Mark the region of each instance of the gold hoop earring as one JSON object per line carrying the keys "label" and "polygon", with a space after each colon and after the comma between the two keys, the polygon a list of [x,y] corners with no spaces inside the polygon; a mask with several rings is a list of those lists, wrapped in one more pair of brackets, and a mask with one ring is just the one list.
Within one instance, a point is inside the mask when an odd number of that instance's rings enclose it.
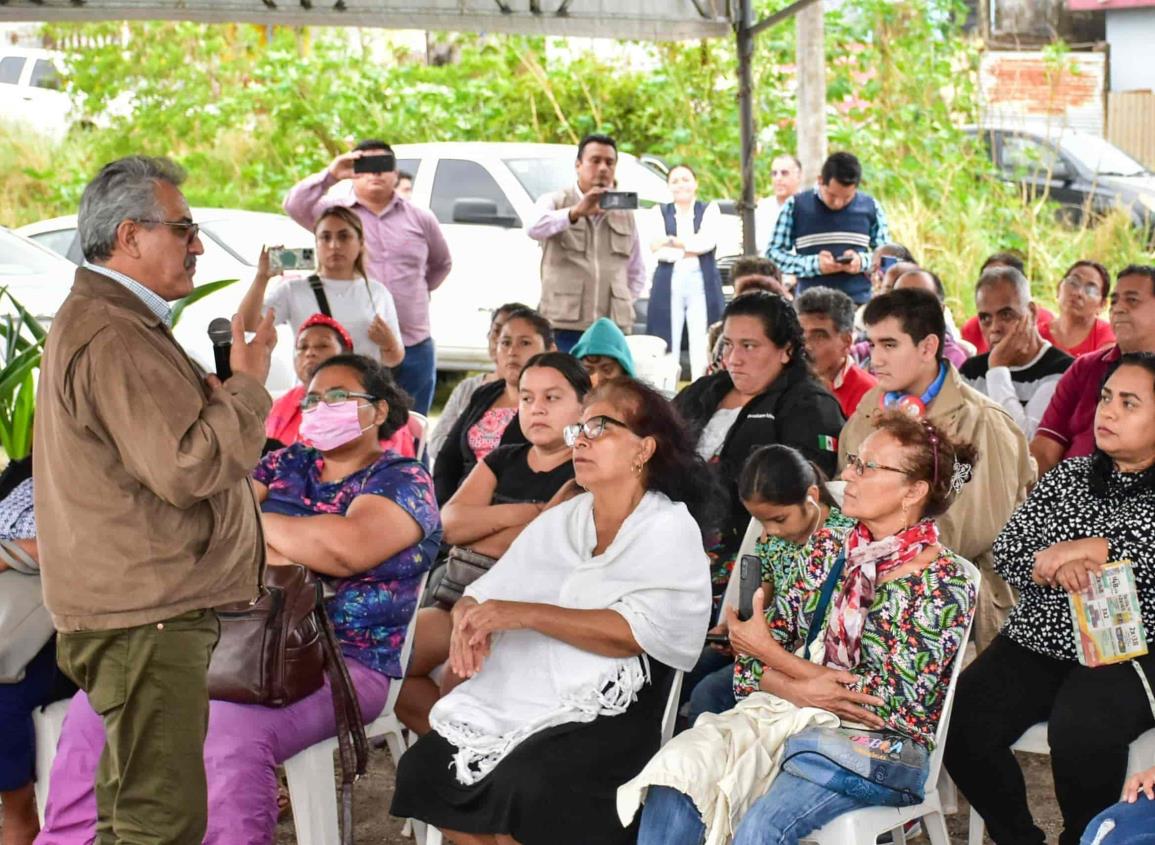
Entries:
{"label": "gold hoop earring", "polygon": [[633,473],[636,475],[640,475],[642,472],[644,464],[640,462],[635,462],[632,466]]}
{"label": "gold hoop earring", "polygon": [[910,526],[908,515],[908,511],[909,507],[908,503],[904,501],[902,504],[902,516],[903,520],[904,530],[909,528]]}

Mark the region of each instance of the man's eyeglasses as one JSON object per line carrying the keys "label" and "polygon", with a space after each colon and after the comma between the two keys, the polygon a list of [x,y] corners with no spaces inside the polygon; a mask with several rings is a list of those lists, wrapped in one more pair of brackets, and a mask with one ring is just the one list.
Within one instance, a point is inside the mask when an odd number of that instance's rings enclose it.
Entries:
{"label": "man's eyeglasses", "polygon": [[847,464],[852,467],[858,477],[863,477],[867,470],[881,470],[895,472],[903,475],[907,475],[907,471],[899,468],[883,465],[873,461],[863,461],[857,454],[847,454]]}
{"label": "man's eyeglasses", "polygon": [[615,425],[628,431],[629,427],[625,423],[605,415],[597,415],[584,422],[566,426],[563,430],[563,438],[566,445],[572,448],[576,443],[579,436],[583,435],[592,442],[602,436],[606,429],[607,425]]}
{"label": "man's eyeglasses", "polygon": [[186,244],[190,244],[199,236],[199,224],[193,222],[181,221],[173,221],[150,219],[140,219],[135,222],[156,225],[162,225],[174,229],[184,230]]}
{"label": "man's eyeglasses", "polygon": [[338,388],[328,390],[322,394],[310,393],[305,395],[300,402],[301,411],[309,411],[315,408],[322,402],[329,406],[334,406],[342,404],[352,398],[357,398],[376,401],[376,397],[366,393],[350,391]]}
{"label": "man's eyeglasses", "polygon": [[775,169],[771,171],[771,176],[787,176],[791,175],[793,171],[789,169]]}
{"label": "man's eyeglasses", "polygon": [[1086,282],[1078,277],[1074,276],[1068,276],[1062,280],[1062,285],[1074,292],[1081,292],[1089,299],[1097,300],[1102,298],[1102,292],[1098,284],[1091,282]]}

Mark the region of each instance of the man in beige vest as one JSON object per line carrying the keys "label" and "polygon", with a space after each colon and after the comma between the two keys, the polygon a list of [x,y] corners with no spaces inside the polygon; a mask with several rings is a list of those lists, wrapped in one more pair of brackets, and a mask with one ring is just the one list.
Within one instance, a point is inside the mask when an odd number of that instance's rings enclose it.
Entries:
{"label": "man in beige vest", "polygon": [[569,351],[589,325],[603,316],[611,319],[628,335],[634,323],[634,302],[645,287],[645,271],[635,216],[633,211],[620,210],[602,211],[598,198],[614,186],[618,151],[614,139],[605,135],[587,135],[579,144],[576,164],[577,184],[541,197],[536,205],[537,219],[528,229],[528,235],[542,244],[541,282],[542,292],[539,310],[553,324],[558,350]]}
{"label": "man in beige vest", "polygon": [[872,347],[872,367],[879,383],[862,398],[853,416],[846,423],[839,441],[839,466],[845,468],[848,454],[855,453],[873,429],[873,418],[883,406],[899,407],[932,420],[951,436],[971,442],[979,452],[973,475],[947,513],[937,519],[942,544],[975,563],[982,571],[983,579],[975,622],[975,640],[980,650],[989,644],[1004,622],[1016,596],[992,568],[992,544],[1037,477],[1024,433],[999,405],[966,384],[952,365],[941,357],[946,323],[937,296],[922,289],[897,289],[872,299],[863,314]]}

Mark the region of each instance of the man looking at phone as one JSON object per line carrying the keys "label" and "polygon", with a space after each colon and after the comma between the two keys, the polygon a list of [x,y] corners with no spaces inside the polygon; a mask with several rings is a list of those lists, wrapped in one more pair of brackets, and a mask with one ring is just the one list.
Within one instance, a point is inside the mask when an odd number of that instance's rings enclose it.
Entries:
{"label": "man looking at phone", "polygon": [[855,156],[847,152],[835,152],[823,163],[818,186],[788,198],[780,211],[767,253],[783,273],[797,276],[796,295],[817,284],[841,290],[860,305],[871,297],[871,281],[867,275],[873,250],[889,241],[886,219],[881,207],[874,198],[858,190],[862,175],[861,165]]}
{"label": "man looking at phone", "polygon": [[35,428],[35,506],[45,601],[58,631],[57,658],[62,669],[83,691],[104,722],[106,738],[95,784],[99,842],[201,845],[208,820],[203,748],[209,710],[207,672],[220,629],[214,608],[257,598],[264,558],[260,519],[248,478],[260,457],[271,399],[263,386],[276,336],[269,313],[246,344],[240,318],[234,316],[229,378],[223,382],[197,367],[172,337],[170,301],[189,295],[202,244],[179,186],[185,174],[168,160],[134,156],[107,164],[82,193],[77,227],[85,261],[48,334],[38,389]]}
{"label": "man looking at phone", "polygon": [[1063,374],[1073,362],[1073,358],[1044,339],[1037,328],[1037,307],[1031,298],[1029,282],[1022,273],[1010,266],[998,266],[985,271],[978,281],[976,292],[979,326],[991,351],[966,360],[959,372],[969,384],[996,402],[1010,415],[1029,438],[1033,436]]}
{"label": "man looking at phone", "polygon": [[616,141],[607,135],[590,134],[579,143],[575,168],[577,179],[573,186],[541,196],[536,205],[537,219],[526,232],[542,245],[541,277],[542,293],[539,310],[553,324],[558,350],[569,351],[587,327],[602,316],[610,318],[628,335],[634,325],[634,302],[645,287],[645,271],[635,216],[636,196],[613,191],[617,159]]}
{"label": "man looking at phone", "polygon": [[[431,212],[411,204],[396,190],[399,176],[393,149],[382,140],[362,140],[352,151],[336,157],[325,170],[305,178],[291,189],[284,200],[284,212],[312,232],[323,209],[336,204],[348,206],[361,218],[365,239],[365,260],[370,278],[385,285],[394,298],[405,349],[404,361],[393,371],[398,382],[413,398],[415,411],[427,415],[432,402],[436,379],[434,343],[430,333],[429,307],[430,293],[441,285],[452,268],[450,253],[437,219]],[[351,180],[352,190],[349,195],[329,195],[329,189],[342,180]]]}
{"label": "man looking at phone", "polygon": [[1015,601],[1011,590],[992,568],[991,546],[1036,477],[1024,433],[1000,406],[965,383],[953,366],[942,357],[946,321],[936,295],[918,288],[899,288],[870,300],[863,315],[872,349],[872,367],[879,384],[865,395],[839,437],[839,467],[844,469],[848,454],[857,453],[862,443],[874,429],[874,418],[881,409],[895,407],[931,420],[949,436],[973,443],[982,458],[971,469],[973,476],[949,511],[937,519],[942,544],[978,565],[984,574],[975,621],[975,638],[980,650],[992,641]]}

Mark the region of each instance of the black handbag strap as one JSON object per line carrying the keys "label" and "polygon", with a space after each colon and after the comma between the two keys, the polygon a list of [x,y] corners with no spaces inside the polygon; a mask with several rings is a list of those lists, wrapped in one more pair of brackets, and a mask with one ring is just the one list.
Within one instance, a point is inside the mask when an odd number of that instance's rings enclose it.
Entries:
{"label": "black handbag strap", "polygon": [[318,582],[318,598],[316,610],[326,658],[326,671],[329,677],[336,721],[339,757],[341,765],[341,845],[353,845],[353,811],[352,790],[355,780],[366,772],[368,759],[368,742],[358,700],[333,627],[324,607]]}
{"label": "black handbag strap", "polygon": [[846,557],[844,551],[840,553],[823,584],[818,603],[811,618],[803,652],[803,656],[808,659],[810,647],[825,625],[827,613],[833,592],[844,568]]}
{"label": "black handbag strap", "polygon": [[307,280],[312,290],[317,301],[319,312],[331,319],[333,315],[324,289],[322,279],[316,274],[312,274]]}

